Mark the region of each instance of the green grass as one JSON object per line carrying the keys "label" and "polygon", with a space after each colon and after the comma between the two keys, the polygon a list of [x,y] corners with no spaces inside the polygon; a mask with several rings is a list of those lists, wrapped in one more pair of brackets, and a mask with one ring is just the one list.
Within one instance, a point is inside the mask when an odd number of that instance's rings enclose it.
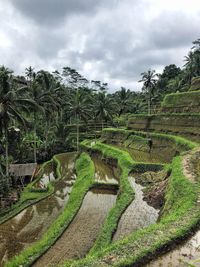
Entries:
{"label": "green grass", "polygon": [[76,166],[77,178],[75,182],[71,193],[68,201],[62,214],[58,217],[39,241],[35,243],[31,246],[23,250],[20,255],[17,256],[10,260],[6,265],[8,267],[30,266],[37,258],[47,251],[50,246],[52,246],[61,235],[68,226],[73,219],[77,213],[82,203],[84,197],[87,192],[92,185],[94,181],[94,174],[95,172],[94,165],[91,159],[88,154],[82,153],[80,157],[76,162]]}
{"label": "green grass", "polygon": [[175,113],[169,112],[171,113],[166,112],[165,113],[153,114],[147,115],[149,114],[133,114],[129,116],[129,119],[141,118],[142,119],[153,118],[151,119],[162,117],[170,117],[168,118],[173,117],[171,118],[175,117],[179,118],[183,117],[187,117],[185,118],[192,116],[192,117],[196,117],[196,118],[200,117],[200,113],[182,113],[184,112],[179,113]]}
{"label": "green grass", "polygon": [[108,246],[95,254],[89,255],[84,259],[72,262],[67,262],[62,266],[69,267],[74,267],[117,266],[133,266],[137,263],[143,264],[142,263],[145,257],[153,257],[157,251],[171,244],[176,240],[184,237],[200,220],[200,212],[199,205],[197,202],[198,196],[200,195],[199,188],[199,183],[195,184],[191,182],[183,175],[182,168],[182,157],[181,156],[174,158],[172,165],[172,172],[169,181],[165,204],[161,220],[157,224],[153,224],[148,227],[135,232],[126,238]]}
{"label": "green grass", "polygon": [[[119,187],[119,192],[118,197],[116,203],[112,209],[110,210],[97,239],[94,245],[89,254],[94,254],[111,243],[113,234],[117,228],[118,222],[122,214],[134,198],[134,192],[128,180],[128,175],[134,163],[130,155],[126,152],[116,148],[109,145],[103,144],[99,142],[96,142],[95,146],[92,146],[91,150],[100,152],[105,158],[109,158],[116,159],[118,163],[118,166],[121,170],[120,180]],[[88,147],[89,143],[84,141],[82,145]]]}
{"label": "green grass", "polygon": [[150,164],[134,162],[132,158],[128,152],[122,150],[110,145],[104,144],[98,141],[91,147],[91,141],[84,140],[81,144],[82,147],[88,150],[96,151],[101,153],[105,158],[109,158],[116,159],[118,163],[118,166],[121,170],[120,180],[119,187],[119,192],[117,200],[115,206],[110,210],[96,241],[89,254],[89,255],[93,255],[107,246],[112,242],[112,237],[117,228],[119,220],[122,214],[133,200],[134,198],[134,191],[130,184],[128,180],[128,176],[131,170],[141,172],[149,170],[156,171],[160,170],[165,166],[161,164]]}
{"label": "green grass", "polygon": [[[196,143],[185,138],[178,136],[169,134],[159,133],[148,133],[148,138],[153,137],[159,139],[173,142],[175,146],[180,148],[184,150],[189,150],[198,147],[198,143]],[[143,138],[147,138],[147,133],[142,131],[137,131],[122,129],[123,130],[119,129],[109,128],[108,129],[104,129],[104,137],[106,136],[106,132],[110,133],[109,134],[109,136],[112,132],[116,134],[116,132],[123,133],[126,135],[124,136],[131,136],[133,135],[138,136]],[[135,140],[136,142],[138,141],[136,140]],[[128,134],[129,132],[129,135]]]}
{"label": "green grass", "polygon": [[174,93],[166,95],[164,98],[163,102],[161,104],[163,108],[173,108],[185,106],[191,107],[194,106],[198,106],[200,103],[200,91],[192,91],[190,92]]}

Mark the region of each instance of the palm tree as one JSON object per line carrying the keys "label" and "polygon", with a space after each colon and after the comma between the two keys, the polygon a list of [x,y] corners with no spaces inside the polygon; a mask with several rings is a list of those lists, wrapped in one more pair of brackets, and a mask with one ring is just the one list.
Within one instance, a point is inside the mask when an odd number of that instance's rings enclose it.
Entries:
{"label": "palm tree", "polygon": [[102,130],[104,127],[104,121],[108,121],[108,120],[112,121],[112,111],[114,107],[114,104],[112,99],[108,97],[104,91],[100,91],[96,96],[96,97],[94,100],[94,108],[95,116],[96,118],[100,118],[102,127]]}
{"label": "palm tree", "polygon": [[138,81],[141,82],[143,82],[143,86],[142,90],[148,94],[148,115],[152,114],[151,113],[151,103],[153,92],[153,91],[155,88],[156,83],[157,79],[156,80],[157,75],[154,70],[149,69],[147,72],[145,72],[141,73],[142,77],[142,79]]}
{"label": "palm tree", "polygon": [[31,85],[31,97],[33,101],[37,103],[37,107],[36,105],[33,110],[34,122],[34,161],[37,162],[37,133],[38,115],[41,114],[45,115],[46,120],[45,121],[46,126],[45,127],[45,151],[47,147],[47,145],[48,135],[50,126],[49,125],[51,122],[51,118],[55,118],[57,116],[52,116],[55,111],[59,109],[60,105],[59,98],[57,94],[60,89],[53,75],[46,71],[42,70],[38,72],[37,73]]}
{"label": "palm tree", "polygon": [[32,82],[35,77],[35,75],[34,68],[33,68],[30,66],[26,68],[25,71],[26,76],[30,82],[31,84]]}
{"label": "palm tree", "polygon": [[18,121],[16,122],[21,123],[26,126],[27,121],[23,115],[23,111],[26,110],[27,112],[27,106],[34,105],[34,103],[32,100],[23,97],[23,93],[25,89],[25,87],[14,87],[13,79],[12,75],[12,71],[3,66],[1,67],[0,68],[0,129],[1,129],[5,139],[5,147],[6,169],[6,176],[8,176],[9,172],[8,148],[8,131],[9,125],[11,121]]}
{"label": "palm tree", "polygon": [[75,118],[76,124],[76,135],[77,139],[76,141],[77,151],[79,151],[79,146],[80,130],[79,132],[80,124],[80,120],[83,119],[86,123],[86,121],[90,116],[91,118],[90,109],[90,97],[89,99],[88,94],[85,94],[85,91],[80,88],[77,88],[77,90],[72,92],[71,95],[70,99],[68,103],[68,111],[67,109],[68,114],[67,118],[73,117]]}
{"label": "palm tree", "polygon": [[118,110],[118,114],[119,118],[123,113],[125,113],[130,106],[131,91],[128,89],[127,91],[126,88],[122,87],[121,86],[121,90],[117,92],[116,99]]}

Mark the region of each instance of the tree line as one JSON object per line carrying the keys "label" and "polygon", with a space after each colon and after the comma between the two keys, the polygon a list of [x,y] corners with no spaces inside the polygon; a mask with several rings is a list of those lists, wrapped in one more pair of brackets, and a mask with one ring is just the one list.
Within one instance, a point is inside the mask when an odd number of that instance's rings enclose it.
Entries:
{"label": "tree line", "polygon": [[75,149],[79,150],[80,133],[86,132],[86,138],[89,133],[87,125],[93,125],[94,130],[101,129],[108,125],[113,125],[117,126],[124,114],[151,113],[153,106],[159,106],[164,96],[169,93],[180,91],[187,91],[190,86],[192,78],[200,76],[200,39],[193,42],[193,46],[185,58],[185,64],[182,69],[174,64],[167,65],[161,74],[156,74],[155,70],[151,70],[141,73],[142,91],[137,92],[123,87],[119,90],[113,93],[109,93],[108,84],[97,80],[89,80],[84,77],[75,69],[68,67],[63,67],[61,71],[50,72],[45,70],[35,71],[33,67],[25,68],[25,76],[18,76],[14,74],[12,70],[4,66],[0,66],[0,169],[1,177],[8,177],[9,173],[9,163],[12,162],[16,163],[44,161],[55,153]]}

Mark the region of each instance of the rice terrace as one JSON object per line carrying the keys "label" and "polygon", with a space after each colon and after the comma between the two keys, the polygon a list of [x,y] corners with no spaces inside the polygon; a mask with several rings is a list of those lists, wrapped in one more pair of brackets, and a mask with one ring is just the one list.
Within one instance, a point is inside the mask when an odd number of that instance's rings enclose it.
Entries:
{"label": "rice terrace", "polygon": [[[200,39],[194,37],[192,29],[200,24],[199,7],[194,0],[163,3],[157,0],[135,1],[134,6],[132,0],[116,1],[64,1],[1,0],[0,19],[3,26],[0,30],[0,105],[0,267],[105,267],[109,266],[124,267],[200,267]],[[187,28],[185,21],[190,15],[194,17],[192,26]],[[25,66],[26,62],[33,62],[34,66]],[[12,47],[16,42],[16,50]],[[146,39],[148,45],[143,45]]]}

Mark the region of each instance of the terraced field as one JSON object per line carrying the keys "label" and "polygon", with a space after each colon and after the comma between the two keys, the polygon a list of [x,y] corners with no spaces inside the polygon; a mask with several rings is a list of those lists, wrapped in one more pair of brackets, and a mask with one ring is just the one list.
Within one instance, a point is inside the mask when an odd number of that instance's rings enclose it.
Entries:
{"label": "terraced field", "polygon": [[[55,182],[54,187],[54,193],[50,196],[31,206],[25,209],[11,219],[0,225],[0,266],[3,266],[5,262],[14,256],[18,254],[25,248],[29,246],[33,243],[40,239],[55,219],[59,216],[68,200],[71,189],[71,185],[75,178],[74,167],[74,161],[77,153],[72,153],[61,156],[65,158],[65,167],[66,175],[64,179],[61,179]],[[41,185],[47,184],[47,180],[55,180],[54,175],[54,171],[48,167],[45,171],[40,181]]]}
{"label": "terraced field", "polygon": [[[35,266],[39,267],[48,266],[88,266],[146,266],[184,266],[188,264],[198,265],[200,240],[198,230],[195,236],[191,236],[200,221],[200,194],[199,190],[200,180],[200,151],[197,144],[186,139],[166,134],[147,133],[129,131],[124,129],[108,129],[103,131],[102,139],[97,141],[85,140],[81,145],[84,152],[77,157],[77,153],[64,153],[56,156],[57,166],[56,172],[60,173],[60,180],[54,180],[54,193],[50,196],[27,208],[11,219],[0,225],[0,248],[1,266]],[[54,177],[49,169],[37,183],[36,188],[42,184],[46,186]],[[190,235],[190,239],[177,247],[174,246],[188,236]],[[149,263],[152,259],[167,251],[171,251]],[[19,254],[15,259],[10,259]]]}

